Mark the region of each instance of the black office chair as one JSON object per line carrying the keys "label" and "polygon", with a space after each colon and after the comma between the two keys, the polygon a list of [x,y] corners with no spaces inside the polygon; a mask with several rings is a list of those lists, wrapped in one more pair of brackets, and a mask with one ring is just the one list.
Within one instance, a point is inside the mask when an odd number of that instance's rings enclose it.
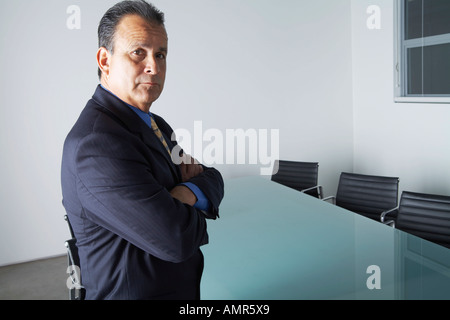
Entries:
{"label": "black office chair", "polygon": [[318,163],[314,162],[301,162],[281,160],[276,160],[274,164],[274,172],[271,178],[271,180],[304,193],[320,199],[323,197],[322,186],[318,186]]}
{"label": "black office chair", "polygon": [[391,225],[398,229],[443,246],[450,248],[450,196],[410,192],[405,190],[402,193],[396,221],[390,219],[390,212],[383,214],[381,218],[381,222]]}
{"label": "black office chair", "polygon": [[85,300],[85,290],[83,286],[82,287],[81,276],[80,261],[78,253],[78,248],[76,245],[77,240],[76,239],[71,225],[67,215],[65,215],[64,218],[67,222],[71,238],[64,243],[67,249],[68,264],[69,280],[68,279],[67,284],[69,291],[69,300]]}
{"label": "black office chair", "polygon": [[398,194],[399,178],[395,177],[391,177],[368,175],[342,172],[340,177],[337,194],[334,196],[323,199],[325,201],[333,200],[333,204],[372,219],[379,222],[382,213],[395,209],[398,205]]}

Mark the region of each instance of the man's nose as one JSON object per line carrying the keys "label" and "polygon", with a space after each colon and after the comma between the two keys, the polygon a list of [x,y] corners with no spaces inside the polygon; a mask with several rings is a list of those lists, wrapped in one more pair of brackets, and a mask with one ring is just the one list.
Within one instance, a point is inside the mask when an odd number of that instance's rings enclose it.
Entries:
{"label": "man's nose", "polygon": [[159,73],[160,71],[160,69],[155,57],[148,57],[146,60],[146,66],[145,73],[149,74],[153,74],[155,75]]}

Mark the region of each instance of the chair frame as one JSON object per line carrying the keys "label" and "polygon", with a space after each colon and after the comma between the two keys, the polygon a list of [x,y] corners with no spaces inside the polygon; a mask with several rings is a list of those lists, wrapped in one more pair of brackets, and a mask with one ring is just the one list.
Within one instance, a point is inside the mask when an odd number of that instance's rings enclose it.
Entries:
{"label": "chair frame", "polygon": [[67,273],[69,273],[69,278],[67,281],[67,286],[69,290],[69,300],[85,300],[85,289],[83,285],[82,286],[81,275],[80,262],[78,254],[78,249],[76,245],[77,240],[76,239],[71,224],[67,215],[65,215],[64,219],[67,223],[71,237],[71,239],[65,241],[65,245],[67,250],[68,265],[67,269]]}
{"label": "chair frame", "polygon": [[[278,169],[280,169],[280,165],[285,164],[297,165],[302,166],[303,164],[305,168],[308,167],[313,167],[317,170],[317,174],[315,178],[316,182],[316,185],[307,188],[301,189],[294,186],[290,184],[284,182],[277,179],[276,176],[279,172],[279,170],[275,173],[272,176],[271,180],[273,181],[294,189],[297,190],[302,193],[310,195],[307,193],[311,191],[317,190],[317,198],[322,199],[323,197],[323,188],[322,186],[317,184],[318,178],[318,170],[319,166],[318,162],[291,161],[289,160],[276,160],[275,163],[274,168],[278,167]],[[314,196],[316,195],[311,195],[312,196],[316,197]]]}
{"label": "chair frame", "polygon": [[[403,201],[403,197],[409,197],[409,200],[412,199],[416,200],[417,202],[422,201],[428,201],[435,203],[445,204],[448,205],[450,200],[450,196],[438,195],[439,194],[422,193],[407,191],[403,191],[402,194],[399,205],[398,207],[383,213],[380,218],[381,222],[394,228],[402,229],[398,227],[396,221],[392,220],[386,220],[386,218],[390,218],[390,216],[394,211],[402,215]],[[422,239],[450,248],[450,244],[446,243],[439,243],[439,241],[434,240],[425,236],[417,236]],[[427,209],[426,207],[423,207],[423,202],[421,202],[419,207]],[[412,231],[404,231],[411,234],[416,234]],[[429,208],[430,211],[433,212],[434,208]],[[410,205],[404,205],[409,206]]]}
{"label": "chair frame", "polygon": [[398,207],[382,212],[382,213],[380,217],[380,222],[382,222],[384,224],[389,225],[395,228],[395,220],[389,220],[385,221],[385,219],[387,215],[391,215],[393,212],[397,212],[397,214],[400,207],[401,206],[396,206]]}
{"label": "chair frame", "polygon": [[[400,179],[397,177],[378,176],[374,175],[367,175],[363,174],[355,173],[342,172],[340,178],[339,183],[341,182],[341,178],[343,174],[348,174],[356,177],[360,177],[369,179],[374,178],[382,178],[395,179],[397,182],[397,206],[380,212],[380,221],[384,223],[384,217],[389,213],[391,213],[398,209],[398,186]],[[337,203],[337,195],[333,196],[329,196],[321,200],[326,201],[330,201],[330,199],[335,206]],[[395,222],[396,221],[392,220],[388,222],[390,223],[388,224],[395,223]],[[373,219],[377,221],[379,219]],[[364,214],[361,215],[365,216]]]}

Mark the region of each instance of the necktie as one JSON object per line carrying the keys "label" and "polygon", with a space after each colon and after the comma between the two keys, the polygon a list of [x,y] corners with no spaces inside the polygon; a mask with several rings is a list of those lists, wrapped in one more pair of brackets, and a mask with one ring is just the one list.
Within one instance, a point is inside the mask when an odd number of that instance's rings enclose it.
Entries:
{"label": "necktie", "polygon": [[167,143],[162,134],[162,133],[158,127],[152,116],[151,118],[151,125],[154,132],[166,149],[169,154],[169,156],[171,156],[171,152],[169,147]]}

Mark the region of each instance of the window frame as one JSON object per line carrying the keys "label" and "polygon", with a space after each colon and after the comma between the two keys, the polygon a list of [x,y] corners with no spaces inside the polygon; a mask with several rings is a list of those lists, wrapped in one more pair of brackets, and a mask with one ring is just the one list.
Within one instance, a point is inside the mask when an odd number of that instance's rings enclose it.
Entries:
{"label": "window frame", "polygon": [[394,101],[400,103],[439,103],[450,104],[450,94],[446,95],[438,95],[424,94],[420,95],[407,93],[408,78],[407,57],[407,50],[412,48],[444,44],[450,44],[450,34],[446,34],[413,39],[408,40],[404,40],[405,30],[405,9],[404,0],[394,0],[394,46],[395,50],[394,65],[395,96],[394,97]]}

